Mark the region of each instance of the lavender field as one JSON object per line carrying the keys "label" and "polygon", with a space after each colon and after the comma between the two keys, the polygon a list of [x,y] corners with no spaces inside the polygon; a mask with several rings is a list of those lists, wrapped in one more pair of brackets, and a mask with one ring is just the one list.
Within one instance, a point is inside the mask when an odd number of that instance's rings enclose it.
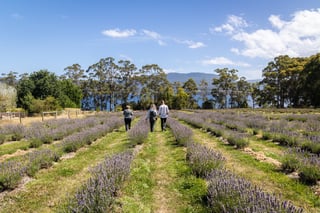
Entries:
{"label": "lavender field", "polygon": [[207,110],[175,111],[170,114],[167,131],[161,132],[160,121],[156,122],[155,132],[150,132],[148,123],[145,119],[145,112],[135,112],[132,128],[125,132],[122,113],[99,113],[76,118],[61,118],[22,124],[5,122],[0,124],[0,212],[223,212],[270,212],[291,213],[306,212],[315,213],[320,211],[320,111],[307,109],[296,110]]}

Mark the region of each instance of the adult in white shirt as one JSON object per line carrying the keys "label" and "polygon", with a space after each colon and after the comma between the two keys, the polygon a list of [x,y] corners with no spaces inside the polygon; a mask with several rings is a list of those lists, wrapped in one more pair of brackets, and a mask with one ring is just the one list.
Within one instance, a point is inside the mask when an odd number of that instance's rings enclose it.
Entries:
{"label": "adult in white shirt", "polygon": [[163,99],[162,101],[162,103],[159,107],[159,111],[158,109],[159,116],[161,120],[161,127],[162,131],[165,131],[166,129],[166,124],[167,118],[169,114],[169,109],[167,105],[165,103]]}

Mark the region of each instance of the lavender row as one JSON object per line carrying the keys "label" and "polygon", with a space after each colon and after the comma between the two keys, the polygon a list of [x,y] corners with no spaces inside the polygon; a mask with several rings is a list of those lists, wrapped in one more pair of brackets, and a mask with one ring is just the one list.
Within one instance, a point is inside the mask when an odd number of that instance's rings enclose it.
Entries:
{"label": "lavender row", "polygon": [[149,130],[149,124],[145,119],[141,118],[137,123],[135,126],[134,126],[127,132],[128,138],[131,144],[134,146],[138,144],[141,144],[146,141],[148,136]]}
{"label": "lavender row", "polygon": [[81,147],[86,144],[90,144],[98,138],[104,136],[108,132],[112,131],[114,128],[119,127],[122,123],[122,119],[116,116],[112,116],[103,123],[99,125],[71,135],[67,137],[60,143],[55,145],[55,146],[52,150],[50,149],[37,150],[29,153],[19,158],[14,159],[4,162],[0,162],[0,191],[2,191],[10,189],[14,189],[19,183],[24,176],[33,176],[36,172],[42,168],[47,168],[51,166],[54,161],[58,161],[61,156],[64,152],[70,152],[75,151]]}
{"label": "lavender row", "polygon": [[25,155],[21,159],[12,160],[4,162],[0,162],[0,192],[6,190],[10,190],[16,188],[21,181],[24,176],[33,176],[38,171],[43,168],[49,168],[54,161],[58,161],[60,157],[60,153],[47,149],[37,150],[32,152]]}
{"label": "lavender row", "polygon": [[299,178],[302,182],[307,184],[314,185],[320,180],[320,155],[314,154],[307,152],[306,151],[299,148],[289,148],[284,154],[282,161],[282,170],[289,173],[292,172],[298,172]]}
{"label": "lavender row", "polygon": [[191,129],[184,125],[183,125],[178,121],[170,117],[167,120],[167,124],[172,131],[173,134],[176,140],[179,145],[185,146],[189,143],[193,141],[192,137],[193,135],[193,133]]}
{"label": "lavender row", "polygon": [[18,124],[9,124],[5,125],[0,128],[0,134],[2,139],[1,141],[7,140],[18,141],[24,138],[29,140],[34,138],[43,139],[45,143],[51,142],[54,140],[60,140],[64,137],[77,131],[80,131],[81,129],[91,127],[100,124],[104,120],[110,115],[106,115],[102,116],[100,115],[95,117],[88,117],[81,119],[64,119],[66,118],[58,119],[52,119],[42,122],[34,122],[28,125]]}
{"label": "lavender row", "polygon": [[111,116],[111,117],[104,121],[102,124],[98,125],[92,127],[68,136],[61,141],[63,142],[56,144],[56,148],[63,150],[63,152],[74,152],[86,144],[89,145],[94,141],[97,139],[106,135],[106,133],[110,132],[116,128],[118,128],[123,122],[122,118],[121,118],[117,116]]}
{"label": "lavender row", "polygon": [[226,170],[222,169],[216,169],[211,172],[207,177],[208,183],[208,203],[212,211],[212,212],[227,213],[231,212],[252,213],[268,212],[273,213],[302,213],[304,209],[295,207],[294,205],[287,201],[280,201],[279,198],[274,195],[264,192],[259,188],[255,186],[248,181]]}
{"label": "lavender row", "polygon": [[249,134],[244,132],[245,131],[236,131],[236,128],[227,127],[216,123],[212,123],[210,118],[210,114],[206,113],[203,115],[199,113],[189,114],[181,112],[176,112],[174,115],[179,119],[183,120],[196,127],[201,128],[209,132],[217,137],[221,137],[224,138],[227,143],[231,145],[236,147],[237,149],[241,149],[248,146],[249,144]]}
{"label": "lavender row", "polygon": [[[208,183],[207,199],[210,212],[224,213],[235,212],[253,213],[268,212],[298,213],[304,210],[297,208],[287,201],[280,201],[276,196],[266,193],[246,180],[237,176],[230,172],[224,169],[225,158],[218,152],[205,146],[190,141],[187,144],[187,153],[186,157],[189,165],[195,175],[206,179]],[[183,126],[179,122],[175,122],[175,126]],[[182,132],[178,127],[177,130]]]}
{"label": "lavender row", "polygon": [[91,176],[83,186],[76,193],[68,202],[67,204],[61,207],[60,212],[70,212],[74,213],[81,212],[96,212],[94,213],[111,212],[112,210],[112,204],[114,203],[117,192],[120,188],[128,176],[130,172],[130,167],[133,157],[132,152],[127,151],[123,153],[117,154],[111,157],[107,157],[103,162],[96,167],[91,170]]}
{"label": "lavender row", "polygon": [[[300,147],[312,153],[320,154],[320,116],[315,114],[313,115],[280,115],[260,114],[253,112],[222,111],[196,111],[192,114],[178,113],[178,117],[186,118],[194,124],[199,125],[202,120],[202,127],[220,135],[222,135],[221,131],[232,130],[232,134],[239,132],[239,136],[250,133],[257,134],[261,132],[263,137],[262,138],[266,140],[271,140],[285,146],[294,147]],[[241,139],[239,147],[243,146],[247,146],[247,141],[244,145]],[[193,119],[188,118],[193,116]]]}
{"label": "lavender row", "polygon": [[218,152],[205,146],[198,143],[189,143],[187,146],[187,150],[186,159],[190,168],[195,176],[203,178],[207,176],[211,171],[216,169],[221,168],[224,166],[225,159],[220,152]]}

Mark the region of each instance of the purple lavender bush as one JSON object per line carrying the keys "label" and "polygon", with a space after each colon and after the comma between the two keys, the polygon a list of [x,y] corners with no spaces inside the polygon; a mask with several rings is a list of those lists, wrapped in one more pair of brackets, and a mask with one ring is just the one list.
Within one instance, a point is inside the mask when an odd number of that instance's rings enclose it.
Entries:
{"label": "purple lavender bush", "polygon": [[0,192],[7,190],[10,190],[16,188],[24,176],[27,168],[23,162],[11,160],[12,161],[0,162]]}
{"label": "purple lavender bush", "polygon": [[91,176],[86,183],[76,192],[75,196],[70,199],[67,204],[61,207],[60,211],[63,212],[77,213],[80,212],[96,212],[94,213],[112,212],[112,204],[114,203],[117,192],[121,187],[123,183],[129,175],[130,171],[130,167],[133,157],[132,152],[127,151],[122,153],[117,154],[111,157],[107,157],[103,162],[96,167],[91,170]]}
{"label": "purple lavender bush", "polygon": [[280,201],[278,197],[275,196],[262,191],[261,189],[256,186],[252,185],[249,181],[237,176],[229,171],[217,169],[212,171],[207,177],[208,183],[208,204],[210,208],[210,212],[219,213],[241,212],[242,213],[259,213],[263,212],[278,213],[302,213],[303,209],[295,207],[294,205],[287,201]]}
{"label": "purple lavender bush", "polygon": [[135,126],[134,126],[127,132],[128,138],[131,144],[134,146],[138,144],[141,144],[146,141],[148,136],[149,130],[149,124],[145,119],[141,118]]}
{"label": "purple lavender bush", "polygon": [[201,177],[203,178],[207,176],[211,171],[215,169],[222,168],[224,164],[225,159],[220,152],[215,151],[203,145],[196,143],[189,143],[187,146],[187,150],[186,159],[192,171],[197,177]]}
{"label": "purple lavender bush", "polygon": [[192,130],[188,127],[184,125],[183,125],[178,121],[174,119],[169,117],[167,121],[167,123],[173,134],[178,144],[182,146],[186,146],[189,142],[192,142],[192,138],[193,134]]}

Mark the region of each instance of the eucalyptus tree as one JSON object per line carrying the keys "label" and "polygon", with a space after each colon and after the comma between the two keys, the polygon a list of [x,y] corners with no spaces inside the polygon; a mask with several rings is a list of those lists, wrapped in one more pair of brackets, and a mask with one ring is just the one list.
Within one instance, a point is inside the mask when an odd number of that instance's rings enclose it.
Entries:
{"label": "eucalyptus tree", "polygon": [[88,74],[89,86],[88,84],[90,90],[89,93],[94,100],[94,104],[96,108],[102,110],[107,108],[107,101],[109,100],[110,111],[115,109],[115,105],[116,101],[115,98],[117,90],[117,82],[119,77],[118,66],[114,62],[114,58],[110,57],[106,57],[108,58],[103,58],[98,62],[90,66],[86,71]]}
{"label": "eucalyptus tree", "polygon": [[199,86],[200,96],[202,101],[205,102],[208,100],[208,95],[210,94],[208,88],[208,82],[206,80],[202,79],[200,82]]}
{"label": "eucalyptus tree", "polygon": [[260,94],[261,89],[260,91],[260,86],[259,82],[253,82],[255,83],[251,83],[249,87],[249,96],[251,97],[252,101],[252,108],[255,108],[257,103],[259,102],[261,93]]}
{"label": "eucalyptus tree", "polygon": [[236,107],[241,108],[247,108],[248,106],[248,97],[250,93],[250,83],[246,81],[246,79],[245,77],[241,77],[236,83],[236,88],[231,93],[231,97],[232,102]]}
{"label": "eucalyptus tree", "polygon": [[119,74],[118,85],[119,97],[121,100],[122,104],[127,104],[128,100],[132,98],[138,94],[138,81],[136,77],[137,75],[137,68],[134,64],[127,60],[121,60],[117,63],[119,64],[118,70],[119,68]]}
{"label": "eucalyptus tree", "polygon": [[304,58],[291,58],[286,55],[275,57],[273,61],[269,62],[267,66],[263,71],[263,80],[260,82],[263,86],[264,94],[269,94],[264,97],[263,103],[268,103],[279,108],[283,108],[287,105],[295,106],[299,104],[300,95],[298,89],[300,80],[299,79],[305,63],[306,62]]}
{"label": "eucalyptus tree", "polygon": [[178,92],[178,88],[182,87],[182,86],[181,82],[177,81],[176,81],[172,83],[172,86],[174,94],[176,94]]}
{"label": "eucalyptus tree", "polygon": [[190,78],[185,82],[184,83],[182,87],[188,95],[189,99],[188,107],[190,108],[194,108],[195,105],[197,105],[196,102],[195,97],[197,93],[198,89],[196,82],[191,78]]}
{"label": "eucalyptus tree", "polygon": [[173,84],[167,83],[169,84],[163,84],[160,89],[159,100],[164,100],[166,104],[167,104],[169,108],[173,108],[174,93],[174,89],[172,85]]}
{"label": "eucalyptus tree", "polygon": [[284,89],[285,87],[287,91],[286,93],[287,95],[286,100],[289,106],[296,107],[302,106],[301,105],[301,100],[303,97],[303,95],[300,89],[302,85],[301,84],[301,75],[307,62],[308,62],[308,58],[300,57],[297,57],[293,58],[289,58],[288,61],[288,65],[286,69],[287,77],[286,76],[286,81],[284,83]]}
{"label": "eucalyptus tree", "polygon": [[153,100],[151,100],[152,95],[150,90],[146,87],[142,87],[140,90],[139,102],[139,106],[140,105],[142,109],[148,109],[150,105],[150,103],[153,103]]}
{"label": "eucalyptus tree", "polygon": [[159,102],[160,90],[162,86],[168,84],[167,76],[166,75],[162,68],[161,68],[156,64],[151,64],[147,65],[144,65],[140,70],[139,78],[142,88],[141,92],[143,91],[150,96],[145,98],[148,99],[152,102],[155,103]]}
{"label": "eucalyptus tree", "polygon": [[214,87],[211,92],[211,93],[215,98],[216,102],[220,105],[221,108],[228,108],[228,98],[232,98],[231,97],[232,92],[236,90],[236,82],[238,78],[237,74],[238,70],[234,69],[229,70],[228,68],[225,68],[221,69],[217,69],[214,71],[218,74],[219,78],[213,78],[213,80],[212,84]]}
{"label": "eucalyptus tree", "polygon": [[70,66],[68,66],[63,70],[67,72],[61,77],[64,77],[68,79],[71,79],[72,82],[77,85],[80,86],[82,80],[86,77],[85,74],[85,70],[80,67],[82,66],[78,64],[74,64]]}
{"label": "eucalyptus tree", "polygon": [[11,71],[7,74],[5,73],[1,73],[3,74],[1,75],[5,77],[0,78],[0,81],[7,84],[7,85],[15,87],[17,83],[17,74],[19,73]]}
{"label": "eucalyptus tree", "polygon": [[306,104],[310,104],[314,107],[320,107],[320,53],[319,53],[315,55],[314,55],[309,58],[309,60],[305,66],[304,70],[302,72],[302,90],[304,95],[305,101]]}
{"label": "eucalyptus tree", "polygon": [[177,88],[177,92],[174,97],[173,100],[173,108],[176,109],[184,109],[188,107],[189,103],[188,104],[189,100],[189,96],[182,87],[178,87],[180,88]]}

